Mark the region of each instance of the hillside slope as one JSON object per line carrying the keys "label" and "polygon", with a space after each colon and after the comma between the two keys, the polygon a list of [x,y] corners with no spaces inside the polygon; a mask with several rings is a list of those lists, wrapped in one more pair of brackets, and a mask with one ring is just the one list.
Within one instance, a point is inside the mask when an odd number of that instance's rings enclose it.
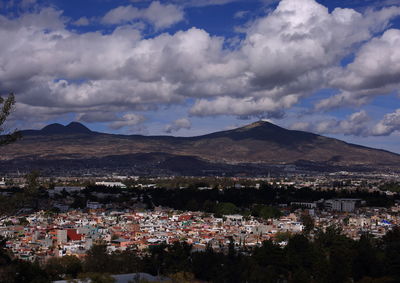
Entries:
{"label": "hillside slope", "polygon": [[[247,164],[303,164],[308,163],[328,166],[382,168],[398,169],[400,165],[400,155],[386,151],[359,146],[307,132],[288,130],[267,122],[260,121],[240,128],[194,137],[149,136],[133,135],[117,135],[100,133],[91,131],[81,124],[74,122],[66,126],[55,124],[47,126],[41,130],[34,130],[22,131],[23,139],[15,143],[2,148],[3,153],[0,157],[1,162],[11,162],[16,165],[21,162],[58,160],[59,164],[62,160],[92,160],[118,156],[131,156],[137,154],[147,154],[158,153],[170,156],[183,156],[190,157],[209,164],[226,164],[230,165]],[[156,160],[160,164],[166,160]],[[183,164],[185,159],[181,157]],[[118,168],[118,162],[114,165]]]}

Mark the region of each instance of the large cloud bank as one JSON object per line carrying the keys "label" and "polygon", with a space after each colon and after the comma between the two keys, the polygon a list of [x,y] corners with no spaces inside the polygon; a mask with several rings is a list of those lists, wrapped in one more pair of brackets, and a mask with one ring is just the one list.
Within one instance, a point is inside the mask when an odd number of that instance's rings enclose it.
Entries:
{"label": "large cloud bank", "polygon": [[[116,129],[141,123],[146,119],[136,112],[156,109],[163,106],[194,101],[187,114],[194,116],[232,115],[246,117],[253,116],[278,118],[303,99],[324,88],[335,88],[339,93],[318,102],[312,111],[324,111],[345,105],[363,105],[376,96],[399,90],[400,64],[400,30],[389,29],[391,20],[400,14],[400,7],[388,7],[378,10],[369,10],[362,14],[351,9],[338,8],[332,11],[312,0],[282,0],[275,9],[247,26],[242,39],[236,48],[226,48],[227,39],[210,35],[207,31],[195,27],[174,33],[163,33],[151,38],[144,37],[138,28],[137,21],[143,21],[160,31],[184,20],[184,9],[176,4],[149,3],[148,8],[138,9],[131,5],[118,7],[103,15],[98,23],[115,27],[111,33],[93,32],[80,33],[68,27],[72,20],[65,17],[62,11],[49,7],[12,17],[0,16],[0,38],[5,39],[0,41],[0,93],[16,92],[18,103],[15,119],[41,121],[67,113],[75,113],[81,121],[97,122],[109,122],[111,128]],[[367,134],[381,135],[389,134],[398,129],[395,118],[389,115]],[[337,122],[335,126],[347,134],[352,124]],[[190,124],[174,123],[168,131],[191,127]],[[342,60],[353,54],[355,59],[349,65],[342,65]],[[356,132],[363,135],[368,133],[356,127]],[[78,24],[87,24],[87,20],[82,19]]]}

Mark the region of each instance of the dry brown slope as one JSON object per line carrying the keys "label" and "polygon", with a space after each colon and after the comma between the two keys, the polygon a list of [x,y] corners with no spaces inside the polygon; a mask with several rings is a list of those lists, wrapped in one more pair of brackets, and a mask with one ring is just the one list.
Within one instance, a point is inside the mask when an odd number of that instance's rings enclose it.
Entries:
{"label": "dry brown slope", "polygon": [[103,157],[113,155],[125,155],[135,153],[161,152],[178,155],[186,155],[195,156],[212,162],[239,163],[253,163],[286,164],[293,163],[299,160],[324,163],[335,165],[366,165],[371,166],[376,165],[395,166],[400,167],[400,156],[386,151],[363,147],[346,143],[342,141],[305,132],[287,130],[267,122],[257,122],[247,126],[232,130],[192,138],[132,136],[114,135],[83,131],[79,132],[72,131],[67,127],[68,131],[63,133],[62,125],[55,127],[56,133],[48,131],[27,132],[23,139],[14,144],[2,148],[1,160],[9,160],[17,158],[38,159],[57,159]]}

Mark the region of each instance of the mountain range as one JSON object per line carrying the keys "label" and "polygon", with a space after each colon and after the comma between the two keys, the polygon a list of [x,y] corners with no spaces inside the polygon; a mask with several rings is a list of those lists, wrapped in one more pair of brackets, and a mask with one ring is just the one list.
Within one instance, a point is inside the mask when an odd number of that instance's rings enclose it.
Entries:
{"label": "mountain range", "polygon": [[246,174],[265,172],[274,168],[287,168],[294,165],[302,170],[334,171],[339,170],[366,170],[375,171],[392,170],[396,171],[400,169],[400,155],[386,151],[347,143],[339,140],[303,131],[288,130],[268,122],[260,121],[239,128],[192,137],[125,135],[109,134],[92,131],[80,123],[73,122],[65,126],[58,124],[51,124],[40,130],[29,130],[21,131],[22,139],[14,143],[1,148],[0,171],[25,170],[34,168],[51,172],[73,171],[108,170],[136,174],[167,174],[200,175],[212,172],[216,174],[236,174],[242,172]]}

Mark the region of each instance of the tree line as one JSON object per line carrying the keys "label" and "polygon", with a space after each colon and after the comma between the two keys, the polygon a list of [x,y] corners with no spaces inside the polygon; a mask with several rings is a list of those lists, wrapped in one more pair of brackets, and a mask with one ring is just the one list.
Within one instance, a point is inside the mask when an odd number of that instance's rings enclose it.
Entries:
{"label": "tree line", "polygon": [[291,202],[310,202],[317,201],[321,199],[342,198],[357,198],[365,200],[367,206],[388,207],[393,205],[398,196],[389,196],[376,192],[371,193],[366,191],[357,190],[353,191],[341,190],[343,191],[329,190],[317,190],[309,188],[302,188],[298,189],[290,186],[283,188],[265,184],[259,189],[254,188],[236,189],[226,189],[222,190],[216,189],[205,190],[193,189],[174,189],[174,190],[162,188],[140,190],[140,193],[151,196],[151,204],[165,206],[180,210],[197,210],[214,213],[218,213],[221,208],[221,203],[224,203],[222,210],[228,209],[231,213],[250,210],[256,205],[262,205],[271,207],[275,207],[281,204],[285,204],[290,205]]}

